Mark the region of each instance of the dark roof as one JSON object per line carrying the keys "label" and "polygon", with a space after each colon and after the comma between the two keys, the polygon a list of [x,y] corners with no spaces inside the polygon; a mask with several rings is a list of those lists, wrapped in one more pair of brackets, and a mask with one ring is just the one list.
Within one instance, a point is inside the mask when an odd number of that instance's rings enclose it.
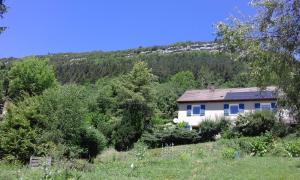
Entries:
{"label": "dark roof", "polygon": [[236,88],[222,89],[218,89],[192,90],[187,91],[176,101],[179,102],[202,102],[223,101],[239,101],[260,100],[276,100],[277,98],[276,87],[270,86],[271,87],[267,87],[264,91],[256,87],[246,88]]}

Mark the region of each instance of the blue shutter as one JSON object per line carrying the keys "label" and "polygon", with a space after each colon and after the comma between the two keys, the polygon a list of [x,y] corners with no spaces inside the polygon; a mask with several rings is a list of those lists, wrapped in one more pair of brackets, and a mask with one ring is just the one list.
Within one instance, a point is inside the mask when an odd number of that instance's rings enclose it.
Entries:
{"label": "blue shutter", "polygon": [[229,104],[224,104],[224,116],[228,116],[229,114]]}
{"label": "blue shutter", "polygon": [[239,112],[242,113],[244,112],[244,104],[239,104]]}
{"label": "blue shutter", "polygon": [[260,110],[260,103],[255,103],[255,108],[256,112],[258,110]]}
{"label": "blue shutter", "polygon": [[201,105],[201,109],[200,114],[201,116],[205,116],[205,105]]}
{"label": "blue shutter", "polygon": [[276,103],[271,103],[271,109],[272,111],[276,111],[277,108]]}
{"label": "blue shutter", "polygon": [[187,116],[191,116],[192,109],[192,105],[187,105]]}

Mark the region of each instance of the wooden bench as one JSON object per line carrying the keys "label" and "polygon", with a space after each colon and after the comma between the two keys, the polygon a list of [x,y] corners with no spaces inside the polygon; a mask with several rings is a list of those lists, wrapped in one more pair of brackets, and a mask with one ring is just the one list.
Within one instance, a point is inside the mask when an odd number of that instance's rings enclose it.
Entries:
{"label": "wooden bench", "polygon": [[42,166],[44,165],[51,166],[52,162],[52,158],[50,157],[43,157],[31,156],[30,159],[29,166],[32,167],[37,167]]}

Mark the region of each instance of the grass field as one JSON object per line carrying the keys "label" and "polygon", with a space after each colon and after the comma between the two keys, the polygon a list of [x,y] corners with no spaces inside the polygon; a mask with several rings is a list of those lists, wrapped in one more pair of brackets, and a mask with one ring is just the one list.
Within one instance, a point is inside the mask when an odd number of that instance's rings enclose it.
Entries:
{"label": "grass field", "polygon": [[51,167],[50,169],[42,168],[31,169],[25,166],[9,165],[2,163],[0,165],[0,179],[39,179],[43,178],[64,179],[139,179],[300,179],[300,159],[296,158],[268,156],[262,157],[253,157],[242,154],[239,159],[226,159],[222,156],[223,146],[220,142],[201,143],[200,144],[179,146],[146,150],[142,148],[138,148],[128,152],[117,152],[112,149],[108,149],[95,159],[94,164],[90,164],[82,160],[71,164],[61,163],[57,162],[55,166]]}

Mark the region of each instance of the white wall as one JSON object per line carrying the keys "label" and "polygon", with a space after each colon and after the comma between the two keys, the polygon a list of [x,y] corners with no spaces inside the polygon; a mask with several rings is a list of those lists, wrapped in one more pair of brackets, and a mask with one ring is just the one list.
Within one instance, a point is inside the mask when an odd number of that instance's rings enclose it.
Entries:
{"label": "white wall", "polygon": [[[275,101],[244,101],[242,102],[219,102],[199,103],[182,103],[178,104],[178,121],[183,121],[189,123],[189,125],[193,126],[197,126],[200,122],[206,119],[215,120],[221,117],[224,117],[224,104],[244,104],[244,113],[254,111],[255,109],[255,103],[266,103],[277,102]],[[199,105],[204,103],[205,107],[205,116],[187,116],[187,105]],[[233,120],[237,118],[237,115],[228,115],[230,116],[226,116],[226,118]]]}

